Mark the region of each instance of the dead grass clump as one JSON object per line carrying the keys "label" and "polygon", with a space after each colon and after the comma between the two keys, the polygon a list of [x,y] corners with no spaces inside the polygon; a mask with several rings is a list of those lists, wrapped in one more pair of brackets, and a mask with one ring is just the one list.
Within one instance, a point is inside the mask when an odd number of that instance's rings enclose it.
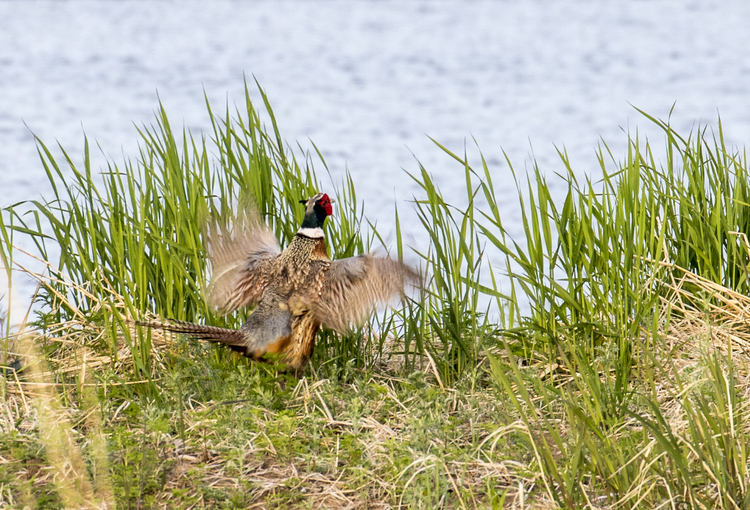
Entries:
{"label": "dead grass clump", "polygon": [[737,388],[745,395],[750,394],[750,296],[746,296],[672,264],[664,264],[673,276],[664,285],[668,291],[660,297],[659,334],[664,344],[655,353],[668,373],[658,381],[663,397],[661,405],[677,430],[683,430],[686,424],[681,418],[682,412],[674,396],[687,394],[691,388],[684,385],[696,386],[702,384],[707,376],[705,365],[707,357],[717,352],[731,359]]}
{"label": "dead grass clump", "polygon": [[674,275],[665,285],[669,292],[661,298],[660,324],[667,326],[662,335],[668,340],[668,348],[685,356],[691,358],[709,348],[727,354],[740,361],[750,360],[750,297],[739,293],[674,265],[668,265]]}
{"label": "dead grass clump", "polygon": [[[0,427],[29,444],[42,444],[43,453],[24,461],[3,459],[33,493],[52,490],[66,506],[110,508],[123,484],[140,495],[155,491],[148,501],[155,507],[168,508],[187,501],[210,506],[214,494],[229,495],[246,508],[290,507],[335,508],[410,508],[422,497],[440,507],[479,508],[503,500],[507,508],[554,508],[554,486],[542,471],[540,457],[517,440],[520,436],[542,441],[539,431],[517,418],[499,418],[497,395],[483,386],[471,391],[445,387],[433,363],[426,359],[421,377],[400,378],[384,370],[346,384],[312,376],[286,389],[271,377],[235,400],[199,401],[187,391],[179,402],[181,426],[176,428],[176,410],[166,407],[168,426],[151,426],[147,402],[109,402],[103,407],[94,392],[119,385],[152,384],[165,394],[176,392],[169,378],[180,377],[168,360],[180,347],[162,331],[151,330],[150,344],[156,378],[138,379],[137,362],[131,348],[138,335],[123,300],[114,294],[97,304],[96,316],[120,317],[114,337],[86,314],[73,313],[73,319],[50,327],[43,333],[26,331],[29,346],[52,345],[42,354],[25,354],[25,372],[7,374]],[[708,377],[705,354],[716,351],[731,357],[743,395],[750,390],[747,360],[750,355],[750,299],[672,265],[672,273],[681,275],[669,281],[660,305],[661,343],[650,337],[655,357],[665,368],[658,380],[658,406],[673,432],[683,438],[691,423],[683,400]],[[652,440],[643,444],[635,461],[644,467],[638,487],[632,487],[616,501],[591,491],[592,508],[613,508],[670,486],[669,479],[649,474],[657,444]],[[572,432],[561,403],[540,408],[529,406],[538,419],[557,424],[563,437]],[[149,452],[133,470],[128,481],[113,479],[119,465],[130,463],[137,452]],[[152,463],[149,473],[163,477],[163,485],[151,490],[143,479],[145,463]],[[581,374],[556,371],[554,378],[571,389]],[[263,393],[268,402],[280,391],[286,400],[277,404],[259,404],[252,391]],[[179,351],[189,365],[204,366],[207,361]],[[703,494],[718,501],[721,492],[709,483]],[[627,419],[623,433],[642,428],[635,419]],[[554,462],[567,463],[562,450],[555,449]],[[127,407],[135,404],[142,408],[136,420]],[[434,501],[424,494],[439,490],[444,495]],[[5,495],[0,486],[0,498],[22,498],[12,491]],[[72,307],[71,301],[60,293],[60,306]],[[391,339],[386,344],[396,352],[404,350]],[[71,292],[86,292],[69,282]],[[688,453],[696,463],[700,452]],[[121,446],[112,445],[118,433]]]}

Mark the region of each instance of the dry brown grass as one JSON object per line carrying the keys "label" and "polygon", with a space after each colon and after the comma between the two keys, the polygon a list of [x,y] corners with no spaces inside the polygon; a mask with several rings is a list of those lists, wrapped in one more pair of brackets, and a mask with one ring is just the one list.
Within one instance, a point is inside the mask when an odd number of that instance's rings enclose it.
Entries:
{"label": "dry brown grass", "polygon": [[[327,431],[322,441],[332,456],[317,460],[305,455],[280,455],[270,437],[278,413],[266,408],[260,411],[256,431],[246,436],[238,464],[236,442],[217,427],[217,410],[242,410],[247,402],[199,402],[189,398],[185,403],[185,440],[173,434],[139,430],[166,470],[166,483],[154,500],[157,507],[166,509],[189,500],[195,509],[204,505],[205,488],[247,492],[246,508],[265,508],[282,503],[294,507],[359,509],[364,508],[409,508],[405,495],[424,473],[438,473],[452,487],[456,508],[483,508],[487,503],[483,488],[489,482],[500,493],[506,490],[505,508],[555,508],[535,461],[501,454],[502,445],[512,434],[533,435],[522,422],[492,423],[491,413],[482,411],[498,404],[495,395],[482,389],[471,395],[443,387],[433,363],[425,362],[426,378],[445,400],[444,415],[477,416],[477,421],[461,424],[453,449],[467,452],[462,458],[414,451],[411,462],[395,469],[393,448],[407,450],[417,412],[417,405],[396,388],[405,381],[386,371],[351,386],[354,394],[369,385],[381,388],[379,400],[369,403],[368,415],[342,420],[341,410],[347,406],[328,379],[301,378],[293,389],[286,408],[300,423],[315,415],[315,426]],[[107,452],[107,430],[117,425],[132,427],[124,413],[126,403],[115,408],[101,421],[90,391],[101,386],[90,374],[106,368],[122,375],[124,380],[107,384],[136,384],[144,382],[125,376],[133,373],[133,361],[125,335],[136,336],[133,326],[121,332],[114,353],[101,346],[106,333],[83,314],[76,314],[76,319],[50,327],[45,334],[29,330],[18,337],[16,353],[28,368],[20,375],[12,372],[6,380],[0,422],[4,434],[16,433],[25,441],[40,441],[46,448],[46,462],[15,463],[19,480],[33,480],[33,488],[55,487],[62,503],[69,508],[114,508],[114,492]],[[667,348],[659,354],[672,369],[682,372],[700,364],[710,349],[732,354],[738,370],[738,384],[750,390],[748,363],[750,352],[750,299],[672,265],[670,273],[681,275],[666,283],[669,291],[661,300],[661,332]],[[666,377],[659,382],[659,404],[676,432],[687,426],[674,396],[686,392]],[[165,354],[175,347],[174,339],[155,329],[151,334],[155,373],[168,371]],[[371,472],[356,471],[337,438],[358,435],[358,447]],[[111,299],[98,305],[107,312],[126,316],[123,300]],[[82,444],[92,444],[98,466],[87,470],[81,452]],[[47,341],[60,345],[53,358],[44,358],[37,347]],[[0,486],[0,503],[19,505],[12,491]],[[660,485],[662,481],[644,476],[643,485]],[[653,443],[644,445],[642,458],[646,458]],[[436,441],[429,447],[437,451],[445,446]],[[60,304],[72,306],[65,296],[60,295]],[[283,494],[297,494],[297,499],[285,500]],[[12,459],[0,458],[0,463],[13,464]],[[609,508],[593,502],[591,508]],[[76,293],[84,290],[68,283]],[[202,491],[196,490],[196,480],[200,480]]]}
{"label": "dry brown grass", "polygon": [[665,284],[669,291],[660,298],[660,333],[666,347],[658,354],[671,377],[664,377],[660,382],[659,402],[675,431],[683,431],[687,425],[675,396],[687,393],[692,388],[674,385],[676,373],[684,374],[691,369],[696,375],[690,386],[702,385],[707,374],[701,368],[707,356],[713,352],[718,352],[731,357],[737,384],[745,395],[750,395],[750,304],[750,298],[699,276],[682,268],[669,264],[671,279]]}
{"label": "dry brown grass", "polygon": [[[75,319],[49,326],[45,333],[28,329],[16,342],[29,348],[14,355],[22,358],[27,370],[7,381],[4,408],[4,431],[16,430],[32,441],[40,437],[47,451],[45,464],[24,465],[16,474],[40,488],[53,484],[66,508],[113,508],[112,482],[103,469],[107,456],[101,453],[106,444],[94,403],[86,401],[86,391],[102,387],[90,375],[105,368],[121,376],[124,381],[110,381],[109,385],[146,383],[142,380],[127,380],[135,365],[125,336],[138,334],[122,299],[113,294],[109,301],[98,301],[94,311],[127,317],[128,330],[119,332],[115,353],[107,355],[106,332],[83,313],[74,313]],[[249,438],[243,452],[243,467],[230,466],[222,454],[232,447],[215,427],[216,420],[209,417],[216,408],[242,407],[244,402],[199,402],[187,400],[185,418],[185,441],[161,433],[141,431],[163,464],[171,464],[163,489],[156,499],[158,508],[172,508],[175,490],[181,490],[182,499],[194,499],[197,506],[203,505],[201,493],[195,490],[195,480],[212,489],[240,489],[250,483],[254,486],[248,508],[265,508],[275,495],[297,491],[304,495],[303,507],[355,509],[366,508],[406,508],[400,488],[408,488],[418,474],[438,468],[456,491],[481,484],[489,477],[511,492],[510,499],[527,508],[526,495],[535,488],[535,475],[522,474],[526,467],[515,461],[492,462],[479,450],[474,461],[445,461],[431,455],[420,456],[394,476],[381,473],[357,473],[363,485],[354,489],[341,468],[347,463],[337,460],[322,470],[308,459],[281,459],[265,431],[264,419],[258,423],[259,431]],[[391,443],[408,441],[405,424],[413,415],[412,409],[400,399],[393,387],[402,381],[397,377],[383,373],[362,385],[375,384],[386,389],[382,401],[375,404],[373,412],[386,405],[395,409],[387,423],[369,415],[353,421],[337,419],[329,408],[331,381],[303,378],[298,381],[287,407],[301,420],[310,415],[321,416],[318,425],[338,435],[368,433],[358,446],[370,465],[391,467]],[[164,361],[166,351],[175,346],[173,334],[159,330],[151,330],[151,345],[156,374],[169,371]],[[84,468],[80,446],[94,441],[101,461],[93,476]],[[108,428],[118,424],[129,426],[125,413],[127,401],[105,417]],[[427,377],[442,387],[434,363],[426,362]],[[51,343],[56,345],[54,357],[41,357],[38,346]],[[71,282],[56,280],[93,301],[95,297]],[[58,292],[59,305],[76,309],[67,296]],[[388,368],[403,366],[397,356],[388,356]],[[480,508],[480,501],[461,501],[461,508]],[[265,422],[272,422],[277,414],[267,409],[262,411]],[[467,430],[466,448],[471,450],[471,430]],[[477,394],[477,398],[493,402],[492,395]],[[404,349],[389,339],[389,345],[396,351]],[[36,273],[42,284],[49,279]],[[338,453],[340,444],[331,445]],[[495,443],[485,445],[492,451]],[[78,431],[70,423],[79,424]]]}

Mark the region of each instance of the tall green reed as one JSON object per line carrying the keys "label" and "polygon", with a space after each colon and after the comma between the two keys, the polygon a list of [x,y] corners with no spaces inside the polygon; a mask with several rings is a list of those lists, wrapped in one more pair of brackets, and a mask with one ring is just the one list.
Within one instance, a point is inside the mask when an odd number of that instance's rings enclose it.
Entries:
{"label": "tall green reed", "polygon": [[430,240],[425,250],[414,249],[422,261],[429,281],[419,301],[413,301],[405,318],[405,338],[416,338],[418,352],[425,351],[431,358],[443,383],[453,386],[464,373],[476,370],[486,348],[495,345],[497,326],[490,321],[489,308],[481,299],[482,294],[500,297],[496,290],[482,284],[481,278],[483,265],[483,242],[477,227],[475,198],[480,189],[471,182],[474,175],[466,157],[462,158],[438,144],[451,157],[463,166],[467,207],[460,209],[448,203],[425,168],[420,165],[420,175],[410,175],[425,196],[414,200],[418,217]]}
{"label": "tall green reed", "polygon": [[[650,144],[630,137],[626,158],[618,164],[605,143],[599,155],[602,180],[580,182],[563,151],[560,155],[565,169],[561,177],[567,190],[561,201],[554,200],[550,184],[537,167],[518,190],[525,239],[514,241],[503,226],[490,172],[485,168],[481,186],[489,206],[478,221],[478,228],[504,258],[514,294],[530,302],[530,313],[524,317],[518,312],[506,332],[507,361],[491,355],[491,376],[526,425],[528,442],[542,473],[548,494],[566,509],[589,505],[591,494],[601,494],[607,504],[624,507],[678,503],[696,507],[746,508],[745,430],[738,426],[747,410],[738,392],[730,355],[713,354],[707,358],[706,390],[676,395],[688,425],[687,431],[676,430],[664,414],[657,390],[678,373],[662,366],[672,351],[659,337],[666,325],[659,323],[659,298],[667,291],[661,284],[681,275],[670,273],[672,263],[743,294],[749,292],[747,275],[748,251],[742,236],[750,232],[746,156],[727,150],[720,127],[712,138],[702,129],[683,139],[668,124],[648,116],[665,133],[665,155],[657,157]],[[539,360],[548,367],[521,370],[517,356]]]}
{"label": "tall green reed", "polygon": [[0,365],[8,365],[10,355],[12,347],[12,325],[9,314],[14,304],[13,299],[14,240],[13,217],[7,218],[11,223],[7,225],[5,216],[0,213],[0,262],[4,270],[6,280],[8,285],[6,298],[7,308],[4,310],[0,310],[0,321],[2,340],[2,347],[0,347]]}
{"label": "tall green reed", "polygon": [[485,165],[481,187],[488,207],[477,220],[477,229],[506,260],[506,268],[515,292],[530,302],[531,314],[522,318],[517,307],[509,334],[525,336],[525,344],[555,354],[557,339],[572,333],[588,341],[591,353],[602,343],[635,336],[652,314],[655,293],[648,291],[664,276],[659,262],[671,262],[739,292],[750,292],[747,279],[748,249],[739,233],[750,233],[750,222],[747,193],[748,171],[745,157],[727,151],[719,125],[719,136],[709,140],[704,131],[683,139],[667,123],[648,117],[663,130],[666,141],[666,157],[662,164],[649,145],[630,137],[626,159],[618,165],[605,143],[600,151],[601,180],[594,182],[587,178],[581,183],[564,152],[559,153],[565,170],[559,177],[567,190],[561,199],[557,198],[538,166],[517,189],[525,238],[518,241],[511,238],[502,222],[498,200],[489,169]]}
{"label": "tall green reed", "polygon": [[[40,293],[40,325],[70,320],[79,310],[103,321],[111,333],[107,347],[115,356],[117,331],[126,336],[140,372],[150,374],[150,336],[144,332],[130,340],[124,317],[117,314],[97,314],[95,304],[124,298],[127,317],[138,317],[145,309],[165,317],[191,321],[207,320],[214,324],[236,326],[245,321],[245,310],[225,318],[215,317],[203,298],[207,272],[201,227],[211,218],[227,222],[243,204],[254,203],[283,245],[289,243],[304,215],[298,200],[309,197],[322,188],[308,153],[301,162],[283,142],[265,93],[259,88],[270,122],[270,130],[263,123],[246,86],[244,109],[228,110],[220,118],[206,103],[213,129],[212,137],[195,137],[185,129],[179,137],[172,128],[165,110],[160,106],[154,125],[140,128],[140,157],[120,164],[112,162],[97,176],[92,170],[89,143],[85,141],[82,169],[61,146],[62,164],[42,140],[37,139],[39,153],[53,191],[52,199],[31,201],[10,208],[10,230],[32,236],[43,259],[51,259],[52,245],[59,247],[60,257],[53,269],[87,288],[79,293],[53,281]],[[362,237],[363,214],[357,203],[351,177],[345,176],[342,189],[335,189],[338,200],[337,214],[326,226],[329,248],[334,258],[365,252],[372,240]],[[320,355],[336,348],[355,358],[360,351],[353,345],[340,343],[328,332]],[[67,297],[72,305],[61,304],[59,296]]]}

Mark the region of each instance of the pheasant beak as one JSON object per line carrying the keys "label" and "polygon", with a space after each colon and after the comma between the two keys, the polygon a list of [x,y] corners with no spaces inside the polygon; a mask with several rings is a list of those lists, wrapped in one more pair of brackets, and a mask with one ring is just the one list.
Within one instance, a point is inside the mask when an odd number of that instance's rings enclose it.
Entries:
{"label": "pheasant beak", "polygon": [[[326,194],[320,193],[314,197],[312,198],[316,198],[314,203],[314,207],[320,206],[325,212],[327,216],[332,216],[332,209],[331,205],[336,202]],[[308,205],[312,199],[303,200],[298,201],[302,204],[308,206]]]}

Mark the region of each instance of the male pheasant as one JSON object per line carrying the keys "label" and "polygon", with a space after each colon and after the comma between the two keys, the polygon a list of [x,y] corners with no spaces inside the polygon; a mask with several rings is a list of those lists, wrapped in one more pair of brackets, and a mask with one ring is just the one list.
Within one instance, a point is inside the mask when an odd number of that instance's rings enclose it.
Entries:
{"label": "male pheasant", "polygon": [[252,213],[246,217],[243,226],[234,225],[233,232],[223,229],[212,229],[207,234],[207,246],[213,273],[207,296],[210,305],[226,314],[246,306],[257,305],[243,326],[238,330],[201,325],[180,321],[170,321],[166,324],[139,323],[146,326],[158,327],[204,340],[222,343],[250,358],[260,361],[267,353],[278,353],[287,370],[299,376],[312,356],[316,336],[321,324],[342,333],[348,331],[352,323],[360,323],[367,319],[377,305],[403,295],[406,283],[418,283],[418,274],[405,264],[386,258],[363,255],[332,261],[327,256],[323,228],[326,217],[332,214],[332,201],[325,193],[319,193],[308,200],[299,201],[306,206],[304,220],[289,246],[283,252],[272,232]]}

